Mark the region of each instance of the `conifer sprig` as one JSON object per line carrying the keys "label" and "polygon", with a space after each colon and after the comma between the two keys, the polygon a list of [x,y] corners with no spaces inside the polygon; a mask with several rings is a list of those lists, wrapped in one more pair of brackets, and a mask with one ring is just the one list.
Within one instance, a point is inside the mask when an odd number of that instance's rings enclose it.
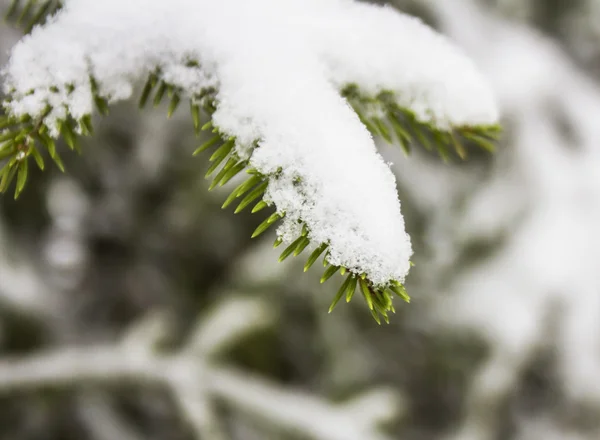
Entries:
{"label": "conifer sprig", "polygon": [[[188,100],[193,125],[197,134],[203,131],[212,133],[208,139],[194,151],[193,155],[207,154],[211,165],[205,177],[212,179],[209,190],[226,184],[244,171],[247,178],[235,187],[223,204],[224,209],[236,202],[235,214],[250,208],[253,214],[273,205],[265,196],[270,182],[279,178],[280,170],[266,176],[250,166],[249,156],[241,157],[236,149],[236,139],[223,132],[213,124],[211,117],[218,104],[215,89],[207,88],[189,96],[189,92],[165,81],[158,69],[150,74],[143,88],[139,103],[141,109],[151,101],[155,107],[168,100],[168,117],[172,116],[185,96]],[[342,91],[367,128],[392,143],[396,138],[408,153],[412,144],[419,143],[431,149],[435,148],[446,159],[452,149],[461,157],[466,157],[461,141],[470,140],[488,150],[493,150],[493,142],[498,132],[498,127],[458,127],[449,132],[438,130],[430,124],[419,122],[411,111],[398,106],[392,93],[386,92],[372,98],[361,95],[357,86],[349,86]],[[406,302],[411,302],[401,281],[393,280],[384,285],[374,285],[365,275],[333,264],[329,260],[329,243],[311,243],[311,234],[307,225],[301,222],[301,233],[282,251],[279,261],[302,254],[307,248],[312,248],[304,267],[307,272],[321,256],[324,268],[321,284],[340,274],[344,278],[329,308],[330,313],[343,297],[348,303],[358,290],[375,320],[381,324],[382,319],[389,324],[389,313],[395,313],[393,299],[396,295]],[[15,198],[23,191],[27,179],[29,158],[33,158],[39,168],[44,170],[44,159],[41,153],[45,151],[63,172],[64,166],[56,150],[54,139],[49,136],[45,118],[51,111],[50,106],[38,119],[27,116],[18,119],[8,114],[0,119],[0,191],[5,192],[16,177]],[[70,149],[80,152],[78,138],[82,135],[91,135],[93,131],[91,114],[77,120],[71,117],[57,121],[58,131]],[[285,216],[285,212],[276,211],[268,215],[252,234],[252,238],[259,236]],[[92,95],[98,111],[102,114],[108,113],[108,98],[100,95],[96,81],[91,77],[90,82]],[[364,109],[378,107],[378,116]],[[274,243],[274,248],[282,245],[282,240],[279,236]],[[207,117],[210,121],[201,126],[201,120]],[[188,67],[200,67],[197,63],[191,62]]]}
{"label": "conifer sprig", "polygon": [[409,109],[399,105],[396,93],[389,91],[384,91],[375,96],[369,96],[362,93],[357,85],[349,85],[342,89],[342,95],[346,98],[368,130],[373,134],[382,138],[389,143],[396,143],[400,145],[406,154],[410,154],[412,146],[419,145],[430,151],[436,151],[444,161],[448,161],[454,152],[460,159],[466,159],[468,155],[467,145],[472,144],[489,152],[493,152],[502,128],[498,125],[474,126],[457,126],[447,130],[442,130],[430,123],[419,121],[414,112]]}
{"label": "conifer sprig", "polygon": [[[54,139],[48,135],[47,126],[43,124],[43,116],[37,119],[26,116],[18,119],[10,116],[0,116],[0,192],[6,192],[16,176],[16,183],[14,195],[17,199],[23,190],[27,181],[29,166],[29,159],[33,158],[36,164],[42,171],[46,167],[41,151],[47,151],[50,157],[54,161],[61,171],[64,171],[64,165],[57,151]],[[79,151],[75,123],[72,119],[59,122],[61,134],[71,149]],[[84,117],[78,124],[86,130],[91,130],[91,121],[90,117]]]}

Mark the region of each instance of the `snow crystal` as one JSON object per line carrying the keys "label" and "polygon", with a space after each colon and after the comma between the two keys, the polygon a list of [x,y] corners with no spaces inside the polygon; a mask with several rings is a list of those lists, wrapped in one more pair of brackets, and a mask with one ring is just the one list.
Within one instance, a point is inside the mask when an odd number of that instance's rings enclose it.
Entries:
{"label": "snow crystal", "polygon": [[371,136],[338,90],[351,82],[372,95],[385,90],[394,91],[401,105],[412,109],[419,119],[442,126],[496,123],[497,115],[491,92],[470,61],[454,46],[419,21],[391,9],[345,0],[223,0],[219,2],[204,0],[102,0],[69,0],[62,11],[45,26],[36,29],[15,47],[5,72],[6,88],[14,98],[8,108],[15,114],[39,115],[48,103],[54,108],[46,120],[50,125],[68,113],[77,118],[93,112],[90,75],[96,80],[99,93],[111,102],[131,97],[135,85],[150,72],[161,71],[162,78],[183,89],[189,97],[208,87],[217,88],[217,110],[212,117],[215,125],[227,135],[236,137],[236,150],[243,156],[258,139],[250,164],[264,174],[278,174],[270,180],[266,196],[286,216],[277,234],[292,241],[300,220],[306,223],[313,244],[330,243],[329,262],[366,275],[376,284],[405,279],[412,250],[405,230],[393,174],[377,152]]}

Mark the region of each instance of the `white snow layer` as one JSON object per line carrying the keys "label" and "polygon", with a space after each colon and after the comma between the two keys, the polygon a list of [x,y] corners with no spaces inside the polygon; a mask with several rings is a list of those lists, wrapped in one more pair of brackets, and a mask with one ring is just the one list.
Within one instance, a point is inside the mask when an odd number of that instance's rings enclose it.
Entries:
{"label": "white snow layer", "polygon": [[[14,47],[5,75],[5,87],[14,98],[9,108],[15,115],[39,115],[49,103],[53,109],[45,121],[55,136],[54,122],[70,113],[75,119],[92,112],[93,100],[90,91],[90,74],[97,80],[100,94],[113,102],[131,97],[135,83],[159,66],[165,79],[192,94],[207,86],[218,87],[218,109],[213,116],[215,125],[228,135],[236,137],[236,150],[243,155],[255,140],[261,141],[251,158],[251,165],[266,174],[283,169],[279,179],[272,179],[266,195],[286,217],[278,233],[290,242],[301,218],[308,226],[313,243],[330,242],[330,262],[367,275],[374,284],[383,284],[392,279],[403,280],[408,271],[412,248],[404,227],[393,174],[376,151],[374,140],[339,93],[340,86],[355,82],[364,92],[395,91],[401,105],[411,108],[420,119],[442,127],[497,123],[497,112],[492,93],[470,60],[449,42],[416,19],[387,8],[345,0],[170,0],[68,0],[63,10],[46,25],[35,30]],[[199,61],[203,69],[185,67],[189,60]]]}

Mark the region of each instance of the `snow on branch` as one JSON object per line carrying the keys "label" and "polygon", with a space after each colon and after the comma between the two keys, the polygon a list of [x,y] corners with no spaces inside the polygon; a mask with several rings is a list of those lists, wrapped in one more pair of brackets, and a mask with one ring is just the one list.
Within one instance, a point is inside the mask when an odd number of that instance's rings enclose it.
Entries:
{"label": "snow on branch", "polygon": [[147,77],[140,103],[169,101],[169,115],[173,114],[183,98],[189,100],[195,128],[199,131],[204,112],[211,119],[202,127],[215,133],[195,154],[214,148],[207,176],[216,175],[210,187],[222,186],[245,169],[249,176],[224,203],[224,208],[238,199],[236,213],[253,204],[253,213],[270,206],[276,209],[255,231],[255,237],[280,220],[276,245],[286,244],[281,260],[311,248],[306,270],[323,254],[325,268],[322,283],[338,272],[348,274],[331,307],[344,296],[348,302],[357,290],[362,294],[376,321],[394,311],[392,297],[408,298],[402,284],[410,268],[411,244],[405,229],[393,173],[376,150],[372,134],[400,142],[406,149],[415,142],[434,145],[445,157],[452,147],[460,156],[466,155],[465,141],[489,148],[497,131],[497,113],[491,92],[471,62],[448,41],[416,19],[387,8],[346,0],[171,1],[67,0],[57,13],[17,44],[4,71],[7,117],[0,121],[0,157],[9,159],[1,172],[0,190],[6,190],[15,175],[17,196],[25,185],[30,155],[43,168],[40,146],[63,168],[53,140],[61,135],[72,149],[78,148],[77,136],[91,134],[94,106],[105,114],[112,103],[132,97],[136,83]]}
{"label": "snow on branch", "polygon": [[[446,129],[462,126],[493,125],[498,121],[498,111],[492,91],[472,60],[446,38],[433,30],[416,17],[399,13],[390,6],[376,7],[365,3],[343,1],[331,3],[330,13],[313,22],[317,30],[319,50],[329,70],[328,75],[341,88],[349,84],[357,84],[364,94],[375,96],[384,91],[396,93],[395,100],[399,106],[411,110],[419,121],[430,122],[438,128]],[[344,13],[339,11],[340,2],[344,4]]]}

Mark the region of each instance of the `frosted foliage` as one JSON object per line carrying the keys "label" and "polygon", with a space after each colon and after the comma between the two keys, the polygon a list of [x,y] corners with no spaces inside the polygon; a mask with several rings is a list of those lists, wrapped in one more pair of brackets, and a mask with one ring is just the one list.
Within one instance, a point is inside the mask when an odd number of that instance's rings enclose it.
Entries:
{"label": "frosted foliage", "polygon": [[[14,98],[9,108],[15,115],[40,115],[48,103],[53,108],[46,120],[52,134],[58,134],[54,123],[68,113],[77,118],[93,112],[90,75],[96,79],[99,94],[111,102],[129,98],[136,83],[158,67],[163,78],[191,96],[207,86],[218,89],[213,123],[225,134],[236,138],[236,152],[247,157],[255,141],[259,141],[249,164],[271,177],[267,197],[286,217],[278,233],[289,242],[301,219],[308,227],[312,243],[330,243],[330,262],[367,275],[374,284],[383,284],[392,279],[403,280],[409,269],[411,243],[405,231],[393,175],[376,151],[373,139],[338,91],[341,86],[352,82],[369,94],[384,90],[395,91],[400,105],[412,109],[421,120],[441,127],[495,123],[498,115],[489,89],[467,57],[445,39],[417,20],[390,9],[346,0],[224,0],[219,2],[199,0],[128,0],[69,0],[61,13],[42,28],[38,28],[15,47],[5,73],[5,86]],[[200,67],[190,67],[189,61],[200,62]]]}

